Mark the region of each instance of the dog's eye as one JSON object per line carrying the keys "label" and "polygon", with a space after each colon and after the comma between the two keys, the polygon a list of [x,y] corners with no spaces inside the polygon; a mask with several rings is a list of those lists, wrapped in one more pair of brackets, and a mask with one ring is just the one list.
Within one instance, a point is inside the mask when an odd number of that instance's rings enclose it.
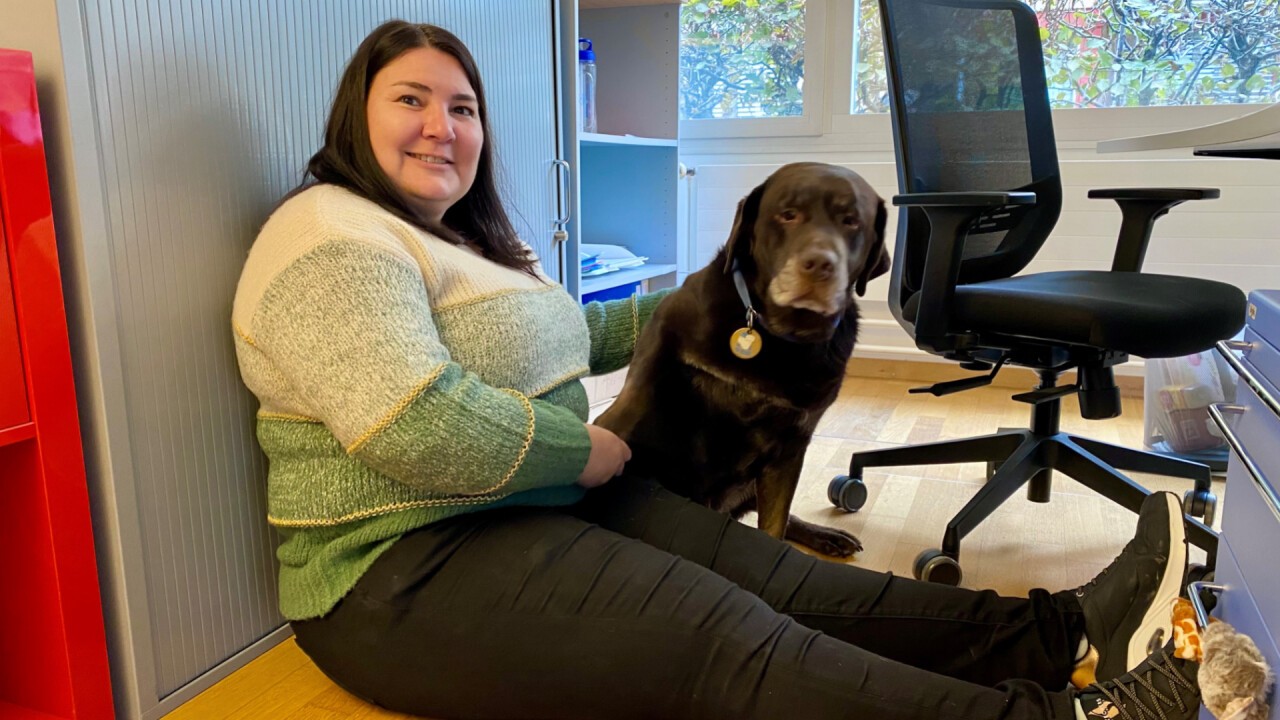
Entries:
{"label": "dog's eye", "polygon": [[842,217],[842,223],[846,226],[852,228],[858,228],[859,226],[858,220],[856,215],[849,214]]}
{"label": "dog's eye", "polygon": [[785,209],[778,214],[778,219],[785,223],[789,223],[797,221],[800,217],[798,212],[792,209]]}

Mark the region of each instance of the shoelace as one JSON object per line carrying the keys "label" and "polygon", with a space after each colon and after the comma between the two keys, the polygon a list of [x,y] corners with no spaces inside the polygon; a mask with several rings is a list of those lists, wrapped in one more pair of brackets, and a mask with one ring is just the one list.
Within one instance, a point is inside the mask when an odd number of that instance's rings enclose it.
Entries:
{"label": "shoelace", "polygon": [[1087,582],[1075,589],[1074,593],[1077,598],[1083,598],[1087,592],[1101,581],[1122,559],[1126,557],[1135,540],[1130,540],[1118,555],[1099,573]]}
{"label": "shoelace", "polygon": [[[1090,685],[1086,692],[1097,691],[1110,701],[1125,720],[1153,720],[1157,717],[1161,720],[1169,720],[1163,708],[1176,705],[1183,714],[1187,711],[1187,705],[1177,690],[1178,686],[1194,692],[1197,688],[1172,666],[1171,659],[1165,651],[1160,650],[1161,661],[1150,664],[1145,676],[1134,673],[1129,674],[1126,682],[1123,676],[1112,682],[1118,692],[1113,692],[1103,685],[1099,684]],[[1153,669],[1168,678],[1173,690],[1173,698],[1169,697],[1160,692],[1151,681]],[[1141,685],[1158,703],[1153,708],[1141,699],[1134,688],[1134,684]],[[1136,716],[1130,713],[1131,709],[1136,711]]]}

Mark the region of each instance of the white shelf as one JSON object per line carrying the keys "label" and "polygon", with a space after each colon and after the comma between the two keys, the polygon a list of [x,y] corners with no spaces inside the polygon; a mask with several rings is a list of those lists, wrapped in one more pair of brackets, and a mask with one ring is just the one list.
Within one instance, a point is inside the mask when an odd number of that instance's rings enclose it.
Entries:
{"label": "white shelf", "polygon": [[631,135],[612,135],[596,133],[581,133],[579,137],[581,146],[638,146],[677,147],[677,139],[643,137]]}
{"label": "white shelf", "polygon": [[581,278],[581,294],[584,295],[676,272],[677,264],[647,264],[638,267],[626,269],[601,275]]}

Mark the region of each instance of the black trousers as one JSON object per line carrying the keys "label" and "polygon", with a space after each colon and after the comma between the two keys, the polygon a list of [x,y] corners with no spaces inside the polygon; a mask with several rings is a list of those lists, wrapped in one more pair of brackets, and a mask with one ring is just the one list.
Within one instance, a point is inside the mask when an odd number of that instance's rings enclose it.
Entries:
{"label": "black trousers", "polygon": [[1065,690],[1084,628],[1081,610],[1070,594],[1035,590],[1025,599],[925,583],[813,558],[760,532],[645,482],[619,479],[594,491],[578,506],[560,509],[518,508],[475,513],[435,524],[405,535],[378,559],[349,595],[324,618],[292,623],[298,644],[326,675],[353,694],[389,709],[436,718],[655,720],[692,718],[824,720],[830,718],[1019,718],[1075,719],[1072,695]]}

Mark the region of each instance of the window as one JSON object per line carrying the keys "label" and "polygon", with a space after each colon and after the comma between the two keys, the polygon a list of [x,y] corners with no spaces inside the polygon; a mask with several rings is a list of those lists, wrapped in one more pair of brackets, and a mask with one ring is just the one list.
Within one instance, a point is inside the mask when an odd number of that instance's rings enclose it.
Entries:
{"label": "window", "polygon": [[[1030,0],[1040,20],[1050,100],[1055,108],[1093,108],[1270,103],[1280,101],[1280,0]],[[878,9],[875,0],[855,0],[850,113],[887,113],[887,88]]]}
{"label": "window", "polygon": [[680,91],[681,119],[789,117],[802,115],[804,75],[804,0],[721,0],[717,2],[686,2],[681,10]]}
{"label": "window", "polygon": [[820,130],[823,51],[822,32],[809,30],[823,27],[822,18],[826,0],[684,0],[680,12],[680,74],[679,101],[682,136],[693,137],[792,134],[815,134]]}
{"label": "window", "polygon": [[868,113],[888,113],[888,88],[879,9],[876,0],[854,0],[853,29],[852,84],[849,113],[853,114]]}

